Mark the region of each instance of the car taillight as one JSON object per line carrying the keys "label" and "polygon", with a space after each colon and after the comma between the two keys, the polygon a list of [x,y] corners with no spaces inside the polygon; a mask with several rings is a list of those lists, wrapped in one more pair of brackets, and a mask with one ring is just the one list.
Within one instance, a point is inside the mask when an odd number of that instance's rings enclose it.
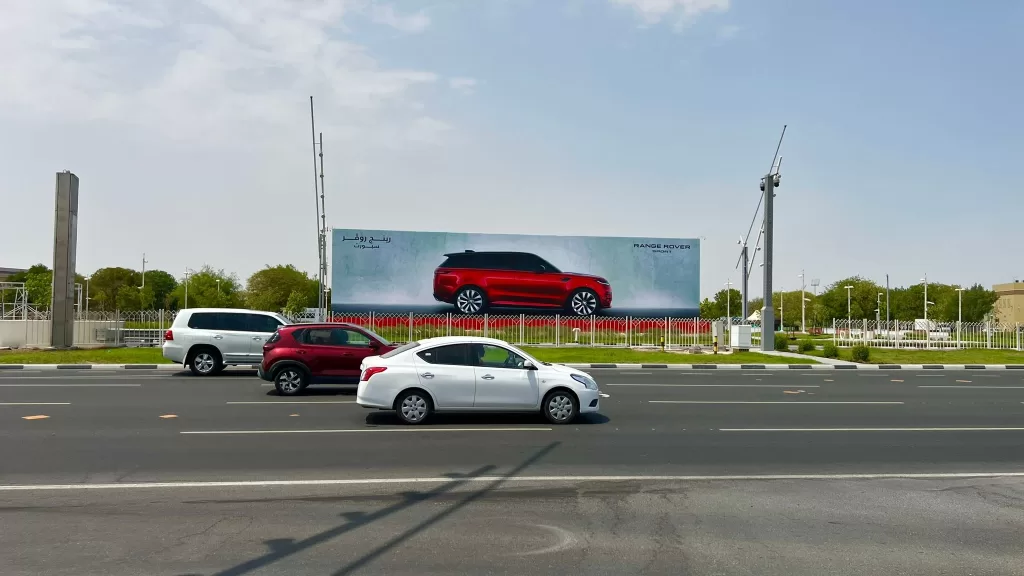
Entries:
{"label": "car taillight", "polygon": [[360,380],[363,381],[367,381],[374,375],[385,371],[387,367],[381,366],[373,366],[365,369],[362,374]]}
{"label": "car taillight", "polygon": [[165,333],[164,336],[164,340],[167,341],[173,341],[174,339],[172,330],[168,329]]}

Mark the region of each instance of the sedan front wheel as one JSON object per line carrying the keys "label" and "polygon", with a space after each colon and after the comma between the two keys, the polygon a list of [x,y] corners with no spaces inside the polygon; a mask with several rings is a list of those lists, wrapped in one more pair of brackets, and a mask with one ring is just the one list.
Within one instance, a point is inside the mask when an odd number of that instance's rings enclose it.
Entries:
{"label": "sedan front wheel", "polygon": [[561,390],[556,390],[548,394],[545,398],[542,407],[545,416],[550,423],[559,425],[568,424],[574,421],[578,413],[578,402],[574,395],[569,392]]}

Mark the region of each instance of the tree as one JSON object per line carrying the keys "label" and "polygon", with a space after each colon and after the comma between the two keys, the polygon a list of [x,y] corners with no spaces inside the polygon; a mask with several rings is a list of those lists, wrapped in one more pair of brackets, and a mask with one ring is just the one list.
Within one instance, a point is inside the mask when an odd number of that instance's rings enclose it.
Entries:
{"label": "tree", "polygon": [[283,308],[284,312],[294,317],[298,316],[308,307],[308,295],[298,290],[294,290],[290,295],[286,304]]}
{"label": "tree", "polygon": [[141,309],[141,290],[133,286],[123,285],[118,289],[115,300],[115,305],[117,310],[126,311],[135,311]]}
{"label": "tree", "polygon": [[[884,288],[871,281],[858,276],[854,276],[834,283],[828,286],[824,292],[818,296],[820,302],[826,318],[839,319],[845,319],[849,317],[853,319],[874,319],[878,292],[884,292]],[[853,286],[849,293],[849,301],[846,286]],[[884,319],[884,307],[882,316]]]}
{"label": "tree", "polygon": [[[109,267],[96,270],[92,275],[90,282],[90,291],[92,295],[92,300],[90,304],[90,310],[102,310],[111,311],[122,307],[118,299],[122,292],[122,288],[128,288],[138,293],[141,280],[140,274],[134,270],[120,267]],[[122,297],[122,302],[131,303],[135,307],[126,309],[138,309],[140,305],[137,293],[134,298],[128,296],[126,291]]]}
{"label": "tree", "polygon": [[8,282],[23,283],[27,282],[29,276],[37,274],[50,272],[50,269],[44,264],[40,263],[32,266],[27,270],[10,275],[6,281]]}
{"label": "tree", "polygon": [[52,301],[52,284],[53,274],[51,270],[43,266],[41,268],[34,266],[26,276],[24,282],[29,302],[39,308],[49,309]]}
{"label": "tree", "polygon": [[[204,266],[200,271],[187,277],[187,285],[184,278],[179,283],[168,298],[168,304],[173,309],[179,309],[187,306],[191,308],[204,307],[214,307],[237,308],[243,305],[243,295],[240,291],[238,279],[233,275],[229,275],[222,270],[215,270],[208,266]],[[186,287],[187,287],[187,304],[185,300]]]}
{"label": "tree", "polygon": [[[144,309],[153,309],[166,307],[168,298],[177,286],[178,283],[174,276],[167,272],[160,270],[148,270],[145,275],[145,285],[142,296],[142,304]],[[146,293],[147,289],[149,292],[148,296]]]}
{"label": "tree", "polygon": [[717,318],[719,317],[717,313],[717,306],[712,301],[705,297],[699,304],[699,314],[700,318],[708,319]]}
{"label": "tree", "polygon": [[302,303],[302,308],[315,306],[317,302],[318,281],[291,265],[280,265],[276,266],[268,266],[250,276],[247,283],[246,294],[246,305],[252,309],[272,311],[280,311],[291,303]]}
{"label": "tree", "polygon": [[722,289],[715,294],[714,299],[714,305],[716,309],[716,317],[724,317],[730,313],[733,317],[742,316],[742,293],[736,289]]}

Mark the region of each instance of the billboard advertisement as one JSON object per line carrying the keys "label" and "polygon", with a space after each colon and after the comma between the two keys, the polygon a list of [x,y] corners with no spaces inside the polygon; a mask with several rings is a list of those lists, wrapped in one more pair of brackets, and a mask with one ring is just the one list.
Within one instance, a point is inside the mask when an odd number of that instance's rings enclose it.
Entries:
{"label": "billboard advertisement", "polygon": [[700,240],[687,239],[493,234],[350,229],[334,229],[332,240],[332,308],[335,313],[372,312],[380,313],[537,314],[673,317],[696,316],[699,310]]}

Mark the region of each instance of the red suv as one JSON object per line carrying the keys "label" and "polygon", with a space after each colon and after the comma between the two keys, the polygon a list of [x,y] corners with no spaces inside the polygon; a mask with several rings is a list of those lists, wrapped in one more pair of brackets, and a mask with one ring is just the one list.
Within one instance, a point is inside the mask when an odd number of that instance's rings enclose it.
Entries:
{"label": "red suv", "polygon": [[287,396],[301,393],[313,378],[351,379],[355,383],[360,375],[360,365],[366,357],[382,354],[395,348],[386,339],[367,329],[353,324],[337,323],[321,324],[299,324],[282,326],[269,338],[263,347],[263,359],[258,371],[260,378],[273,382],[278,393]]}
{"label": "red suv", "polygon": [[490,306],[506,307],[564,308],[573,315],[582,316],[592,315],[601,309],[611,307],[612,288],[606,279],[592,275],[563,272],[537,255],[523,252],[477,252],[469,250],[465,252],[445,254],[446,259],[434,272],[433,289],[435,300],[451,304],[464,314],[482,313]]}

